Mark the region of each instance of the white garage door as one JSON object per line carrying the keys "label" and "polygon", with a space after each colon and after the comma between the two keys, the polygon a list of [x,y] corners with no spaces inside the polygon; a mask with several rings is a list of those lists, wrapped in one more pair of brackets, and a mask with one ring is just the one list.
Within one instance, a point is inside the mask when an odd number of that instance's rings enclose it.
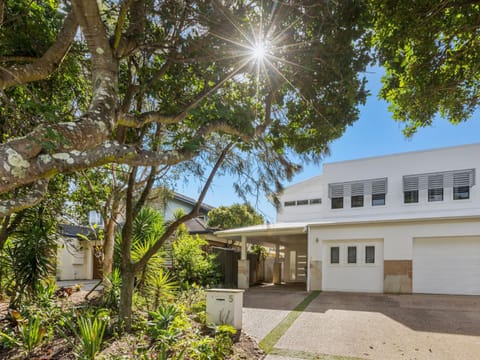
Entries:
{"label": "white garage door", "polygon": [[322,289],[326,291],[343,291],[366,292],[383,292],[383,241],[379,240],[373,240],[369,241],[324,241],[323,244]]}
{"label": "white garage door", "polygon": [[413,292],[420,293],[455,294],[461,294],[480,295],[480,238],[476,237],[471,237],[467,238],[458,237],[456,238],[430,238],[414,239],[413,246]]}

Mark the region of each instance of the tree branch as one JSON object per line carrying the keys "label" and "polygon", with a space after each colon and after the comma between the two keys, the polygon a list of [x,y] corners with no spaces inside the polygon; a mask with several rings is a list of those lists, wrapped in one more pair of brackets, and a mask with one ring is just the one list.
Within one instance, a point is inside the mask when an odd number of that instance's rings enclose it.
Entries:
{"label": "tree branch", "polygon": [[0,217],[8,216],[14,213],[35,205],[39,203],[43,199],[46,194],[48,186],[48,180],[44,179],[33,184],[30,192],[23,196],[17,197],[15,199],[1,200],[0,203]]}
{"label": "tree branch", "polygon": [[210,173],[210,174],[200,194],[194,207],[190,212],[171,223],[161,237],[144,255],[144,256],[133,265],[135,272],[139,271],[146,265],[150,258],[158,252],[163,244],[178,228],[182,224],[190,219],[198,216],[199,210],[209,189],[214,178],[229,152],[234,145],[233,143],[229,143],[221,153]]}
{"label": "tree branch", "polygon": [[0,91],[16,85],[23,84],[44,79],[48,77],[52,73],[59,67],[70,48],[75,36],[77,30],[78,24],[75,11],[73,9],[66,17],[62,28],[55,43],[48,49],[42,57],[35,61],[27,64],[5,68],[0,68]]}

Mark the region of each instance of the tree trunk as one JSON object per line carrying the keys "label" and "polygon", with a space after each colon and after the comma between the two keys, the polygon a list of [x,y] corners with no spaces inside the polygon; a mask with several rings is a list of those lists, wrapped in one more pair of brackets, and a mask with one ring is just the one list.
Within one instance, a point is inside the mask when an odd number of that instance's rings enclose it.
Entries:
{"label": "tree trunk", "polygon": [[105,229],[103,249],[103,273],[102,278],[104,285],[109,285],[109,278],[112,272],[113,268],[113,262],[115,239],[115,223],[114,219],[110,218]]}
{"label": "tree trunk", "polygon": [[120,297],[119,316],[123,322],[125,327],[125,332],[130,332],[132,324],[132,306],[134,287],[135,273],[133,268],[129,267],[128,269],[122,269],[122,281]]}

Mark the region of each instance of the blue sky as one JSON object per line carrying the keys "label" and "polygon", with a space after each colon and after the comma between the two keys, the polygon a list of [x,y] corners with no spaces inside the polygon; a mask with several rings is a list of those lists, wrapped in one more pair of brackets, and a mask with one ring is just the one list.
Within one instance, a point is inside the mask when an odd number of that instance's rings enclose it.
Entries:
{"label": "blue sky", "polygon": [[[394,121],[388,109],[388,104],[378,99],[377,95],[381,86],[381,77],[383,73],[381,68],[372,68],[366,75],[368,82],[367,86],[371,94],[367,100],[366,105],[360,108],[360,119],[347,129],[343,136],[330,144],[330,156],[324,158],[320,165],[305,165],[303,171],[297,174],[290,183],[284,184],[286,186],[317,175],[322,172],[322,164],[324,163],[403,152],[428,149],[480,142],[480,115],[478,111],[468,122],[454,125],[443,119],[439,118],[429,127],[419,130],[410,140],[404,137],[402,131],[402,124]],[[242,201],[234,192],[231,179],[227,177],[222,177],[215,180],[205,200],[207,204],[214,206],[227,205]],[[249,201],[271,222],[275,222],[275,210],[265,197],[258,199],[253,198]],[[190,182],[184,185],[179,185],[176,191],[197,199],[200,185]],[[472,156],[479,156],[480,154],[472,154]]]}

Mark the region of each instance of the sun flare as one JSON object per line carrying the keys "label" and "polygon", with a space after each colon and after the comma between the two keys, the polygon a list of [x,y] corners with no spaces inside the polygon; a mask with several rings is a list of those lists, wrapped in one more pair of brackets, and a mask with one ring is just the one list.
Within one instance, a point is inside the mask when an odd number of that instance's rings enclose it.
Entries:
{"label": "sun flare", "polygon": [[266,56],[266,48],[264,43],[256,43],[252,50],[252,54],[255,59],[260,61],[264,59]]}

